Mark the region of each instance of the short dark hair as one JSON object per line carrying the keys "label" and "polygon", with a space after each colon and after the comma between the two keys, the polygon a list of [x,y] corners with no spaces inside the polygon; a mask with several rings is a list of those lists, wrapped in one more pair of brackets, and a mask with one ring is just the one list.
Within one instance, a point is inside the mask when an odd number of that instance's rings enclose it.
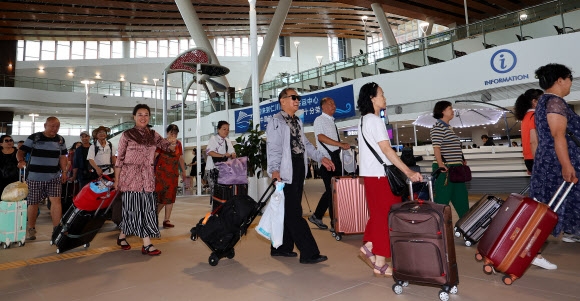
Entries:
{"label": "short dark hair", "polygon": [[4,139],[7,137],[13,138],[11,137],[13,136],[7,135],[1,135],[0,138],[0,142],[3,143],[4,143]]}
{"label": "short dark hair", "polygon": [[135,116],[136,116],[137,111],[140,109],[146,109],[148,112],[150,116],[150,112],[151,113],[149,106],[145,104],[139,104],[134,107],[132,115]]}
{"label": "short dark hair", "polygon": [[545,90],[551,88],[558,79],[560,78],[564,79],[572,75],[572,71],[567,67],[563,65],[554,63],[550,63],[537,69],[535,72],[536,78],[538,78],[540,87]]}
{"label": "short dark hair", "polygon": [[481,139],[485,139],[483,138],[488,139],[489,139],[489,136],[485,134],[484,133],[481,137]]}
{"label": "short dark hair", "polygon": [[279,103],[281,99],[282,98],[284,97],[287,96],[287,92],[290,90],[295,91],[293,92],[297,92],[296,89],[289,87],[284,89],[279,93],[278,98]]}
{"label": "short dark hair", "polygon": [[532,103],[533,99],[538,99],[544,92],[539,89],[529,89],[526,91],[517,98],[514,107],[514,114],[517,120],[523,120],[528,110],[532,108]]}
{"label": "short dark hair", "polygon": [[223,125],[228,125],[230,124],[226,121],[222,121],[224,120],[220,121],[219,121],[217,125],[217,129],[219,130]]}
{"label": "short dark hair", "polygon": [[379,86],[374,81],[369,83],[365,84],[360,88],[359,95],[357,102],[357,106],[360,112],[363,116],[370,113],[375,114],[374,108],[371,99],[372,98],[377,96],[377,91]]}
{"label": "short dark hair", "polygon": [[170,124],[166,129],[166,133],[175,132],[175,133],[179,133],[179,128],[178,126],[174,124]]}
{"label": "short dark hair", "polygon": [[447,101],[440,101],[436,103],[433,110],[433,116],[435,119],[439,119],[443,117],[443,111],[449,107],[452,106],[451,102]]}

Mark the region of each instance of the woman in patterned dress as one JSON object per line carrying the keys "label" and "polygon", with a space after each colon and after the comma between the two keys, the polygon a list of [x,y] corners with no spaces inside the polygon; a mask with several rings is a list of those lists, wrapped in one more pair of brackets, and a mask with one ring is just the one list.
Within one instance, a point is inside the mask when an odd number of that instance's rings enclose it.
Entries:
{"label": "woman in patterned dress", "polygon": [[[548,64],[537,69],[535,73],[541,87],[545,92],[538,100],[535,117],[536,128],[539,138],[539,144],[535,155],[531,183],[530,196],[544,202],[548,202],[563,181],[577,183],[580,172],[580,149],[567,133],[571,132],[575,137],[580,137],[580,116],[571,109],[563,98],[569,94],[573,78],[571,70],[565,66],[558,64]],[[552,234],[556,236],[564,231],[563,242],[580,242],[580,185],[575,185],[558,211],[559,221]]]}
{"label": "woman in patterned dress", "polygon": [[135,235],[141,237],[143,241],[142,254],[152,256],[161,254],[160,250],[156,249],[151,242],[150,237],[160,237],[157,216],[157,207],[155,195],[154,158],[156,148],[168,151],[175,151],[176,145],[176,139],[171,137],[164,139],[157,133],[148,127],[150,116],[150,109],[147,105],[139,104],[133,108],[133,116],[135,123],[135,127],[122,133],[118,145],[118,154],[115,166],[115,188],[122,192],[122,220],[119,226],[121,232],[116,242],[124,250],[132,249],[126,239],[126,235]]}
{"label": "woman in patterned dress", "polygon": [[[176,140],[176,145],[175,152],[167,151],[157,148],[156,153],[157,156],[155,170],[155,188],[157,196],[157,214],[165,207],[165,211],[163,225],[164,228],[171,228],[175,226],[169,222],[173,205],[175,202],[179,178],[179,169],[181,169],[182,180],[185,181],[185,185],[188,186],[186,179],[185,166],[183,155],[182,143]],[[177,125],[172,124],[167,127],[166,132],[168,138],[177,139],[177,134],[179,133],[179,129]]]}

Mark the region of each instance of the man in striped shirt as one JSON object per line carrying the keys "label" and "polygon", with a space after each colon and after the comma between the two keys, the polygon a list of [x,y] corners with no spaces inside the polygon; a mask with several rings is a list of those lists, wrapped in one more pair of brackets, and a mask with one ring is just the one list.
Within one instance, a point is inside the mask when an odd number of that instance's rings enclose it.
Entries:
{"label": "man in striped shirt", "polygon": [[[61,184],[65,182],[67,176],[65,171],[67,166],[67,150],[64,138],[57,134],[60,127],[60,121],[55,117],[48,117],[44,125],[44,131],[30,135],[19,149],[17,154],[18,166],[20,168],[28,167],[28,174],[27,183],[29,190],[27,201],[28,206],[27,239],[32,240],[36,239],[36,231],[35,227],[38,209],[38,205],[42,199],[48,197],[51,202],[51,215],[53,226],[58,226],[62,215],[61,198]],[[24,159],[27,153],[30,153],[30,158],[27,163]]]}

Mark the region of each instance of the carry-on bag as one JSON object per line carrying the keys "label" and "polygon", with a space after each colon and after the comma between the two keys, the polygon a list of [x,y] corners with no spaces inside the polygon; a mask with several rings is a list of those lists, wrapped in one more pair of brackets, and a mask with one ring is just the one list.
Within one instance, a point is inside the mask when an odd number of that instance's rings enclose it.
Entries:
{"label": "carry-on bag", "polygon": [[[28,194],[23,192],[28,189],[21,188],[16,185],[14,185],[18,191],[8,192],[6,193],[14,197],[18,196],[21,199],[17,201],[0,201],[0,246],[5,249],[10,247],[12,243],[16,243],[20,246],[25,246],[27,219],[27,201],[23,200]],[[26,186],[24,178],[22,178],[20,184]],[[6,187],[5,191],[10,188]],[[8,199],[12,197],[7,197]]]}
{"label": "carry-on bag", "polygon": [[211,194],[211,199],[212,211],[216,209],[219,206],[232,198],[237,195],[248,195],[248,184],[234,184],[226,185],[215,183],[213,187],[213,190]]}
{"label": "carry-on bag", "polygon": [[[479,242],[475,260],[484,261],[484,273],[491,274],[494,270],[504,273],[503,280],[504,284],[509,285],[522,276],[537,254],[558,222],[558,216],[556,212],[575,183],[570,183],[566,190],[564,181],[547,205],[530,198],[515,193],[510,195],[504,203]],[[558,200],[558,197],[563,190],[564,192]],[[551,209],[554,204],[554,210]]]}
{"label": "carry-on bag", "polygon": [[[61,253],[81,246],[88,248],[90,244],[107,219],[108,213],[114,200],[116,199],[117,190],[113,189],[113,181],[104,174],[102,177],[92,182],[84,187],[75,199],[73,204],[62,217],[60,223],[54,229],[50,243],[56,245],[56,253]],[[88,208],[87,210],[77,207],[77,204],[83,208]],[[92,198],[90,201],[83,198]],[[91,189],[96,189],[96,192]]]}
{"label": "carry-on bag", "polygon": [[235,254],[234,247],[244,234],[246,234],[248,228],[265,206],[275,190],[275,179],[269,186],[261,197],[259,201],[255,202],[250,196],[244,195],[238,195],[233,197],[210,212],[203,218],[190,230],[191,236],[191,240],[195,241],[199,238],[209,247],[212,252],[207,262],[212,266],[216,266],[221,258],[227,257],[229,259],[234,258]]}
{"label": "carry-on bag", "polygon": [[495,216],[501,206],[505,202],[500,198],[486,194],[477,202],[473,205],[465,215],[456,222],[454,229],[456,237],[461,237],[462,235],[466,246],[471,246],[479,241]]}
{"label": "carry-on bag", "polygon": [[341,240],[343,235],[358,234],[364,233],[369,217],[368,208],[366,199],[363,179],[357,176],[340,176],[331,178],[332,194],[332,199],[333,221],[330,222],[333,224],[334,232],[331,228],[331,234],[337,241]]}
{"label": "carry-on bag", "polygon": [[[423,284],[440,286],[439,296],[440,300],[445,301],[449,299],[449,293],[456,294],[459,281],[453,234],[452,214],[449,206],[435,203],[431,201],[426,202],[420,200],[416,201],[399,203],[392,206],[388,218],[392,258],[393,278],[395,282],[392,288],[396,294],[401,294],[404,288],[409,282]],[[431,176],[424,176],[424,180],[428,182],[430,199],[433,200]],[[411,196],[413,196],[412,183],[408,181]]]}

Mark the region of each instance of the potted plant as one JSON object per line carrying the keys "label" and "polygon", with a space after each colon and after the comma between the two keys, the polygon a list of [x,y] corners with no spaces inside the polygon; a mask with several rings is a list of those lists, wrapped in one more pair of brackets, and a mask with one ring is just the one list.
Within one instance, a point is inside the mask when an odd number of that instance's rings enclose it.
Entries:
{"label": "potted plant", "polygon": [[259,124],[254,127],[252,120],[250,122],[248,131],[236,139],[237,144],[234,146],[237,156],[241,157],[245,156],[248,157],[247,166],[248,176],[252,177],[256,176],[258,178],[265,176],[267,168],[266,141],[260,137],[266,132],[259,130],[260,125]]}

